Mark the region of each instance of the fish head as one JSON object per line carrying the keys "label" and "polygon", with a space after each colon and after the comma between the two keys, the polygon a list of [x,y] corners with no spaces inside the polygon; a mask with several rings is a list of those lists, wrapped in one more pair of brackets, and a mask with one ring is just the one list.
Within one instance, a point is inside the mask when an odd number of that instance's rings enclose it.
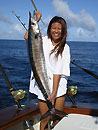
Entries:
{"label": "fish head", "polygon": [[35,13],[31,18],[31,25],[35,34],[35,35],[39,33],[40,33],[39,27],[36,17]]}

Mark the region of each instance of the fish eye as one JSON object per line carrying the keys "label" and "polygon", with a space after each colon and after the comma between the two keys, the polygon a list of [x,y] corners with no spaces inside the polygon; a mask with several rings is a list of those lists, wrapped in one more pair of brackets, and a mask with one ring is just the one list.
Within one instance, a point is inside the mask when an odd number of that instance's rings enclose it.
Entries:
{"label": "fish eye", "polygon": [[33,22],[30,23],[33,25],[35,25],[35,23]]}

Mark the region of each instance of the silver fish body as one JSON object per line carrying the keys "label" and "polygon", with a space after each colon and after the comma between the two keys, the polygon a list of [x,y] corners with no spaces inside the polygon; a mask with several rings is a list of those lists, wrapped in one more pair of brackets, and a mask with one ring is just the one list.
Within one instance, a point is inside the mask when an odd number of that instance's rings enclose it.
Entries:
{"label": "silver fish body", "polygon": [[36,19],[36,15],[34,13],[33,17],[30,12],[29,15],[29,26],[28,41],[28,50],[30,62],[34,76],[35,79],[45,98],[46,100],[49,96],[50,98],[50,92],[48,79],[46,66],[45,61],[45,59],[43,49],[43,43],[40,30],[39,26]]}
{"label": "silver fish body", "polygon": [[49,116],[51,116],[51,118],[54,122],[54,119],[57,120],[62,118],[57,115],[60,114],[62,115],[62,117],[67,115],[68,114],[64,112],[56,109],[55,110],[54,106],[51,101],[47,99],[51,95],[49,87],[47,72],[45,61],[45,59],[43,49],[43,42],[41,37],[41,33],[36,19],[36,15],[34,15],[32,16],[30,12],[29,24],[29,28],[28,41],[28,49],[30,62],[34,76],[35,79],[42,93],[46,100],[46,103],[49,109],[44,115],[42,115],[40,120],[42,120]]}

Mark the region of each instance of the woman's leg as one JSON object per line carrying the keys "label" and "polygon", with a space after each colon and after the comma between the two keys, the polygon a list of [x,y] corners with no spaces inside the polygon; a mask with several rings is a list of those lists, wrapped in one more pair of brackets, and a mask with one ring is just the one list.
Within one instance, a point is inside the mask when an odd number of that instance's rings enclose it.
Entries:
{"label": "woman's leg", "polygon": [[[66,96],[65,95],[57,98],[56,97],[55,104],[55,109],[62,111],[64,111],[64,107],[65,99]],[[54,127],[59,121],[60,120],[56,120],[53,124]],[[58,116],[62,117],[62,115],[58,114]]]}
{"label": "woman's leg", "polygon": [[[39,100],[39,107],[41,114],[41,116],[45,114],[48,110],[47,104],[43,101]],[[45,126],[46,126],[50,118],[49,115],[48,117],[42,120],[40,124],[40,130],[44,130]],[[47,129],[45,129],[45,130],[49,130]]]}
{"label": "woman's leg", "polygon": [[[65,96],[60,97],[56,98],[55,105],[55,109],[62,111],[64,111],[64,110]],[[48,110],[47,104],[43,101],[39,100],[39,107],[41,115],[41,116],[45,114]],[[46,126],[50,118],[50,116],[48,116],[48,117],[42,120],[40,124],[40,130],[44,130],[45,126]],[[56,121],[54,125],[55,126],[59,121]],[[45,130],[49,130],[47,129],[45,129]],[[61,116],[60,114],[59,116]]]}
{"label": "woman's leg", "polygon": [[55,109],[62,111],[64,111],[64,107],[65,99],[66,96],[65,95],[57,98],[56,97],[55,105]]}

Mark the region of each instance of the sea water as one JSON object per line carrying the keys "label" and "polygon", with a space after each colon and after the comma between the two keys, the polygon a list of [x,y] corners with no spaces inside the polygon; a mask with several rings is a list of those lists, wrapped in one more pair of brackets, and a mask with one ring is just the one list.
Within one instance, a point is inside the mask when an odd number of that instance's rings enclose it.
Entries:
{"label": "sea water", "polygon": [[[25,40],[0,40],[0,63],[3,67],[14,90],[22,89],[29,93],[29,84],[30,74],[31,68],[29,62],[27,47],[27,44]],[[74,65],[72,63],[71,65],[71,75],[69,78],[68,83],[68,87],[72,85],[76,85],[78,88],[78,93],[76,97],[75,96],[75,101],[78,102],[98,103],[98,80],[88,74]],[[75,60],[76,64],[80,65],[82,67],[91,71],[95,74],[98,75],[98,42],[75,42],[69,41],[67,42],[70,47],[71,53],[71,61],[74,60]],[[15,104],[15,102],[12,95],[11,94],[7,84],[1,72],[0,73],[0,109],[2,109],[6,107],[11,106]],[[30,95],[30,99],[31,97],[34,101],[37,97],[34,95]],[[21,102],[28,100],[28,95],[26,99],[25,97]],[[65,100],[69,100],[68,98]]]}

